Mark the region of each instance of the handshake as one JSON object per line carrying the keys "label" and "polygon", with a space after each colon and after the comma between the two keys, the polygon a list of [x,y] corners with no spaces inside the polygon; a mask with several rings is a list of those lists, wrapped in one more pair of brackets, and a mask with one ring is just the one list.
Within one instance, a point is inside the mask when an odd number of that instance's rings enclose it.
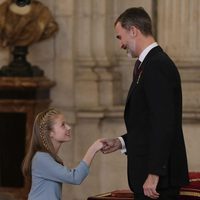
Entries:
{"label": "handshake", "polygon": [[88,165],[89,167],[96,153],[100,151],[105,154],[110,153],[122,148],[121,141],[117,138],[110,139],[102,138],[97,140],[90,146],[83,159]]}
{"label": "handshake", "polygon": [[103,139],[98,139],[98,140],[94,142],[92,146],[96,149],[96,152],[100,151],[105,154],[110,153],[111,153],[122,148],[122,145],[120,140],[118,139],[120,138],[111,138],[113,139],[101,138]]}

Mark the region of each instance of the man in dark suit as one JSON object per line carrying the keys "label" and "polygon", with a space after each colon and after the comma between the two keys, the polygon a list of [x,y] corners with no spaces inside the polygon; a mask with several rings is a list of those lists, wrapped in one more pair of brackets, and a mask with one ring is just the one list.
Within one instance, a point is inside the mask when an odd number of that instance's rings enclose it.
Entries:
{"label": "man in dark suit", "polygon": [[128,95],[124,113],[124,117],[127,133],[118,138],[110,139],[104,139],[104,145],[103,153],[109,153],[120,149],[124,149],[128,160],[128,179],[130,188],[134,191],[135,196],[134,200],[146,200],[150,199],[169,200],[177,200],[180,187],[188,183],[188,171],[186,153],[182,128],[182,97],[180,76],[174,63],[155,41],[152,32],[152,26],[150,17],[143,8],[130,8],[121,14],[115,22],[115,29],[120,43],[120,47],[133,57],[137,57],[137,66],[135,66],[133,80]]}

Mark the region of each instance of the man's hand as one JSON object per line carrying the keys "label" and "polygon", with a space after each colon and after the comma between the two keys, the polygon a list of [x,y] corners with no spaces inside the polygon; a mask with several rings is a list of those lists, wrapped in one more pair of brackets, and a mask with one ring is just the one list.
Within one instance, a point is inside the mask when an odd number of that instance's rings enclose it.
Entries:
{"label": "man's hand", "polygon": [[157,185],[159,180],[159,176],[151,174],[149,174],[143,186],[144,194],[149,197],[153,199],[157,199],[159,197],[159,193],[156,190]]}
{"label": "man's hand", "polygon": [[101,141],[103,144],[103,149],[102,147],[101,151],[106,154],[109,153],[113,152],[122,148],[122,146],[120,140],[117,138],[113,138],[115,139],[102,139]]}

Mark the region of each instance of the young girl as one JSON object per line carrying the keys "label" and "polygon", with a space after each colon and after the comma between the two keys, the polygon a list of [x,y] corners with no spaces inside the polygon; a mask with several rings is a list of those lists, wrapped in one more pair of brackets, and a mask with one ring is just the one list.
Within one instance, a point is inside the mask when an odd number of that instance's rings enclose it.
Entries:
{"label": "young girl", "polygon": [[28,198],[30,200],[61,200],[61,191],[62,183],[75,184],[80,184],[86,177],[88,175],[89,167],[95,155],[103,146],[102,142],[98,140],[91,145],[85,155],[83,159],[77,167],[73,169],[63,166],[63,163],[61,159],[57,154],[62,143],[66,142],[71,140],[71,130],[70,126],[66,122],[64,116],[58,111],[56,109],[52,108],[38,114],[36,117],[33,128],[33,132],[30,146],[24,160],[22,168],[24,176],[28,177],[32,180],[31,189]]}

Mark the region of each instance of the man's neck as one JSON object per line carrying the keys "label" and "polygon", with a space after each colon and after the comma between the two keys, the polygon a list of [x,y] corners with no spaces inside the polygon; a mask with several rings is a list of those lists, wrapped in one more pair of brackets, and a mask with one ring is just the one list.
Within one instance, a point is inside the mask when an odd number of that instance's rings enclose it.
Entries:
{"label": "man's neck", "polygon": [[139,37],[138,45],[139,43],[138,50],[138,58],[139,56],[143,51],[145,49],[150,45],[153,43],[155,43],[155,38],[154,40],[153,36],[144,36],[140,38]]}

